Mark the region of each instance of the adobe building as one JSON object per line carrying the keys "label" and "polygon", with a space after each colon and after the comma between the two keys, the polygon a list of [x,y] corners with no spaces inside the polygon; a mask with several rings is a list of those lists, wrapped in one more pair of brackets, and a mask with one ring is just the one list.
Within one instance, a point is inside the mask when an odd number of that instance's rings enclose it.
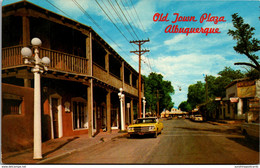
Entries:
{"label": "adobe building", "polygon": [[249,122],[256,120],[258,116],[259,118],[260,106],[260,80],[251,80],[247,78],[242,78],[244,79],[239,79],[235,80],[229,84],[226,88],[226,97],[221,100],[220,104],[219,119],[243,120],[245,120]]}
{"label": "adobe building", "polygon": [[[124,118],[126,125],[132,123],[135,115],[137,117],[138,101],[138,73],[90,27],[35,5],[26,1],[19,2],[2,7],[2,151],[11,151],[31,147],[33,142],[33,105],[34,77],[31,70],[34,66],[25,64],[21,54],[22,47],[31,47],[30,42],[32,38],[37,37],[42,40],[42,45],[39,50],[39,57],[47,56],[50,60],[50,64],[47,72],[41,74],[41,100],[42,140],[45,141],[51,139],[82,134],[87,134],[93,136],[101,131],[105,131],[110,133],[112,129],[120,129],[121,118],[120,113],[120,103],[118,95],[119,88],[123,88],[123,93],[125,94],[124,107]],[[128,102],[130,105],[130,109],[126,110]],[[144,89],[142,86],[142,96]]]}

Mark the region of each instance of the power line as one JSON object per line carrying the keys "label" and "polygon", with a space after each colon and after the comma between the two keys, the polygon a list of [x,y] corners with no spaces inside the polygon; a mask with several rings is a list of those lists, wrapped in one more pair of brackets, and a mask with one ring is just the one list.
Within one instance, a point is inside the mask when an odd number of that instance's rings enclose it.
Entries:
{"label": "power line", "polygon": [[143,29],[143,30],[146,34],[147,36],[147,34],[140,19],[138,14],[137,13],[137,12],[133,4],[132,0],[130,0],[131,3],[133,7],[139,21]]}
{"label": "power line", "polygon": [[129,25],[133,32],[137,38],[138,39],[140,39],[135,32],[132,27],[130,23],[125,15],[118,2],[117,1],[117,0],[114,1],[117,3],[117,4],[122,13]]}
{"label": "power line", "polygon": [[62,10],[48,0],[46,0],[47,2],[57,9],[69,18],[73,18],[67,14]]}
{"label": "power line", "polygon": [[[132,1],[133,0],[130,0],[129,4],[127,0],[124,1],[126,2],[128,6],[131,6],[132,4],[132,9],[135,9],[133,10],[129,10],[131,11],[133,16],[134,16],[134,19],[139,21],[139,24],[136,25],[140,25],[142,26],[138,26],[140,30],[142,30],[147,36],[148,38],[148,36],[147,32],[146,32],[144,27],[140,19],[138,14]],[[131,5],[130,3],[131,1]]]}
{"label": "power line", "polygon": [[132,37],[134,39],[135,38],[132,33],[131,33],[129,29],[126,25],[121,16],[112,2],[113,1],[108,0],[108,2],[114,11],[115,13],[118,17],[122,23],[125,27],[126,29]]}
{"label": "power line", "polygon": [[[85,15],[101,30],[114,44],[116,44],[117,47],[122,50],[125,54],[131,58],[116,42],[103,30],[101,26],[99,26],[99,24],[88,14],[76,0],[72,0],[73,2],[84,14]],[[72,17],[67,14],[59,8],[57,7],[53,4],[47,0],[46,1],[48,2],[53,6],[59,10],[60,11],[67,16],[69,16],[71,19]],[[133,60],[136,64],[137,62]]]}
{"label": "power line", "polygon": [[[72,0],[73,2],[84,14],[85,15],[96,25],[94,26],[97,26],[104,34],[105,35],[118,47],[121,51],[125,53],[125,55],[127,55],[134,63],[139,64],[129,56],[116,42],[103,30],[101,26],[99,26],[99,24],[89,15],[87,11],[83,9],[83,8],[76,0]],[[69,18],[74,18],[72,17],[66,13],[61,9],[52,3],[48,0],[45,1],[47,2],[61,12],[66,16]],[[133,44],[132,46],[134,47]]]}
{"label": "power line", "polygon": [[140,32],[141,29],[139,25],[137,24],[136,23],[132,18],[128,11],[128,10],[122,0],[120,0],[122,5],[123,5],[124,8],[127,14],[131,21],[134,25],[134,26],[139,29],[137,29],[138,31],[139,36],[143,36],[142,35]]}
{"label": "power line", "polygon": [[[117,29],[128,42],[131,41],[127,39],[127,38],[118,27],[113,21],[102,7],[98,2],[99,1],[95,0],[98,5],[105,14]],[[133,46],[132,44],[133,48],[136,48]],[[73,1],[74,1],[75,0],[73,0]]]}
{"label": "power line", "polygon": [[72,0],[76,5],[89,19],[102,31],[112,42],[116,44],[118,48],[119,48],[124,52],[125,52],[126,55],[130,57],[131,58],[128,54],[126,54],[126,53],[114,40],[103,30],[101,26],[99,26],[99,24],[89,15],[87,11],[83,9],[83,8],[76,0]]}
{"label": "power line", "polygon": [[146,59],[147,57],[148,63],[146,63],[149,68],[150,68],[151,72],[154,72],[151,65],[149,57],[147,55]]}

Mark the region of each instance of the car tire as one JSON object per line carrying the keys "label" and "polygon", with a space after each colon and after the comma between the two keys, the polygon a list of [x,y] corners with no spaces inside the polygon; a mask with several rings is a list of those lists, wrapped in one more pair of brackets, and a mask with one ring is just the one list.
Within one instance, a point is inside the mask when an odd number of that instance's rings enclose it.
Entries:
{"label": "car tire", "polygon": [[133,139],[134,137],[134,135],[132,134],[130,134],[130,138]]}
{"label": "car tire", "polygon": [[156,131],[154,135],[154,138],[157,138],[158,134],[158,131]]}

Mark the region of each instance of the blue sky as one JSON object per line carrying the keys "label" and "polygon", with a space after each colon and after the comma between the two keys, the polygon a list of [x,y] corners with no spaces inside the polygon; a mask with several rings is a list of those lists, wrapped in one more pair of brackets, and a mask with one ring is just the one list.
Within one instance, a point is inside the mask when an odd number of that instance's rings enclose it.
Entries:
{"label": "blue sky", "polygon": [[[233,29],[232,19],[231,14],[237,13],[244,18],[245,22],[256,28],[255,33],[255,37],[260,39],[260,25],[259,23],[260,5],[259,1],[207,1],[203,0],[199,1],[151,0],[112,0],[108,1],[102,0],[75,0],[95,21],[96,25],[82,12],[72,0],[27,0],[30,2],[59,14],[64,15],[82,23],[90,26],[133,67],[138,71],[138,56],[129,52],[137,49],[137,46],[129,43],[129,40],[145,39],[149,38],[150,42],[143,45],[143,49],[149,49],[150,53],[145,53],[142,57],[142,74],[147,75],[151,72],[159,73],[163,75],[165,80],[171,81],[176,93],[172,97],[176,107],[183,101],[187,100],[188,86],[199,81],[204,81],[204,74],[217,76],[218,72],[224,69],[225,65],[235,69],[247,70],[243,67],[239,66],[233,66],[234,62],[248,61],[246,57],[235,52],[232,47],[237,43],[227,33],[229,29]],[[177,33],[165,33],[165,28],[169,25],[178,25],[179,28],[219,28],[220,34],[210,34],[206,35],[202,33],[190,34],[189,35]],[[227,22],[220,22],[216,24],[212,22],[199,22],[200,18],[204,13],[219,17],[224,17]],[[195,16],[197,22],[184,22],[170,23],[176,18],[173,13],[179,13],[179,16]],[[164,17],[168,12],[168,22],[154,22],[153,17],[157,13],[164,14]],[[121,17],[125,22],[126,28],[114,11],[113,7],[117,9]],[[2,5],[10,4],[18,0],[3,0]],[[97,2],[101,5],[108,15],[102,11]],[[122,9],[129,23],[126,20],[121,12]],[[54,5],[64,12],[62,12],[52,6]],[[179,92],[178,85],[183,89]],[[117,6],[116,1],[120,5],[121,9]],[[114,24],[110,21],[109,16],[113,20]]]}

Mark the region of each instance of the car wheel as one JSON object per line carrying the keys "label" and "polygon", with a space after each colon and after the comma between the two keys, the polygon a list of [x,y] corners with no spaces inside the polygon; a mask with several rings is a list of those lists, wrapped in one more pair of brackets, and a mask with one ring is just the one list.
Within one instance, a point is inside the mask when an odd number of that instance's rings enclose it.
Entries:
{"label": "car wheel", "polygon": [[154,138],[157,138],[158,134],[157,130],[154,135]]}
{"label": "car wheel", "polygon": [[130,134],[130,138],[133,139],[134,137],[134,135],[132,134]]}

